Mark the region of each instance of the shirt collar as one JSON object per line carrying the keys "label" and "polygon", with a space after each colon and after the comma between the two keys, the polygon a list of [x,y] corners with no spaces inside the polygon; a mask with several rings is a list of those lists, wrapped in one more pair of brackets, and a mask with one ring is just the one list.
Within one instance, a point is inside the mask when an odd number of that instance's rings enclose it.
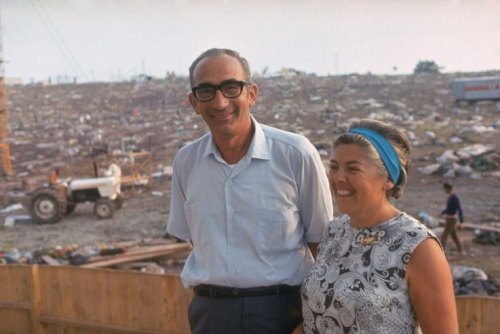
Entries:
{"label": "shirt collar", "polygon": [[[252,123],[255,129],[253,137],[247,153],[247,157],[265,160],[270,160],[270,154],[265,135],[264,131],[262,127],[255,119],[252,114],[250,115]],[[212,136],[209,132],[207,135],[210,140],[207,140],[203,152],[203,158],[209,155],[213,155],[218,159],[222,159],[219,151],[216,146]]]}
{"label": "shirt collar", "polygon": [[270,154],[266,139],[265,134],[262,127],[255,119],[251,114],[251,116],[253,125],[255,130],[253,138],[249,148],[249,152],[246,154],[253,158],[265,160],[270,160]]}

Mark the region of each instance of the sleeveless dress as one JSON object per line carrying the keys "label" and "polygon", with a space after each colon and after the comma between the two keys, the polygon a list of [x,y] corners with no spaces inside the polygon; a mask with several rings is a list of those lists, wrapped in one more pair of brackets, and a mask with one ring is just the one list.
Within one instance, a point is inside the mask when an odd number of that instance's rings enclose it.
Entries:
{"label": "sleeveless dress", "polygon": [[406,274],[407,265],[414,250],[424,239],[433,238],[439,243],[438,238],[421,223],[405,213],[401,214],[381,224],[368,228],[354,228],[350,222],[350,218],[346,215],[336,218],[325,233],[320,244],[316,261],[312,269],[305,279],[302,288],[304,327],[306,333],[382,333],[386,334],[419,333],[420,331],[415,312],[410,302]]}

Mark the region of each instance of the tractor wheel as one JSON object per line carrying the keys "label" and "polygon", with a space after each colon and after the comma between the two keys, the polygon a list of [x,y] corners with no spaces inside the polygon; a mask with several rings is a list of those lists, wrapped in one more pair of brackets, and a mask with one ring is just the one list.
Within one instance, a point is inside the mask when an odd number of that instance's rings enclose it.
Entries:
{"label": "tractor wheel", "polygon": [[67,200],[64,193],[54,188],[45,187],[35,190],[30,199],[28,210],[33,220],[40,224],[47,224],[59,222],[65,214],[67,209]]}
{"label": "tractor wheel", "polygon": [[114,215],[115,209],[115,205],[114,201],[106,198],[101,198],[96,201],[94,205],[94,212],[96,216],[100,219],[105,219],[110,218]]}

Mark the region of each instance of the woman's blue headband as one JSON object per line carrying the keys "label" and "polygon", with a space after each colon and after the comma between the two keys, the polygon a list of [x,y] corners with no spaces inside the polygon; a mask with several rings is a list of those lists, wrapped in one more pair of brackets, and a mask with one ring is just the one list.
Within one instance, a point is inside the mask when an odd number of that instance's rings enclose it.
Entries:
{"label": "woman's blue headband", "polygon": [[396,185],[400,175],[401,171],[401,167],[398,156],[394,148],[387,139],[378,133],[372,130],[364,128],[353,128],[348,131],[348,133],[358,134],[362,136],[368,140],[375,148],[382,160],[389,174],[391,181]]}

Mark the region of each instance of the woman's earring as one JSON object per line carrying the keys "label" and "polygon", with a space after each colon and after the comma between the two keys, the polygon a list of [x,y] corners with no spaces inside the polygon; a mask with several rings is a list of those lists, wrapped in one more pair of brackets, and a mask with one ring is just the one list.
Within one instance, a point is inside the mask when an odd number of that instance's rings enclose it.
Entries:
{"label": "woman's earring", "polygon": [[393,187],[394,189],[394,185],[392,181],[389,181],[385,183],[383,187],[384,191],[387,191],[392,189]]}

